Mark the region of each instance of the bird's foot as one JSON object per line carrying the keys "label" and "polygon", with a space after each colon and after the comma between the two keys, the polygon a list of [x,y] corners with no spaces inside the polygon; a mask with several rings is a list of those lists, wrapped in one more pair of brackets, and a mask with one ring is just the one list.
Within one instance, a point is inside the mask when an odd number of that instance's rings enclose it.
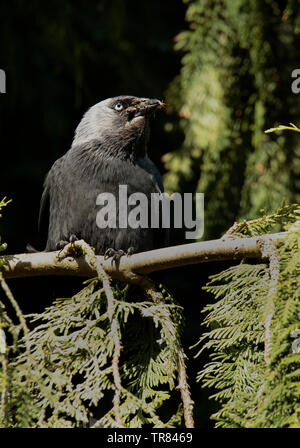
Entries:
{"label": "bird's foot", "polygon": [[79,240],[79,238],[74,234],[72,234],[69,238],[69,242],[71,243],[75,243],[74,242]]}
{"label": "bird's foot", "polygon": [[112,263],[114,262],[117,264],[119,264],[121,257],[126,255],[129,256],[133,254],[134,253],[134,249],[135,248],[131,247],[126,252],[122,250],[116,250],[112,248],[109,248],[105,251],[104,258],[106,260],[110,258],[112,259]]}
{"label": "bird's foot", "polygon": [[58,250],[62,251],[67,244],[69,244],[69,242],[65,240],[60,240],[56,245],[56,250]]}
{"label": "bird's foot", "polygon": [[104,255],[104,259],[106,260],[110,258],[111,258],[111,261],[112,265],[115,261],[116,265],[119,264],[121,257],[125,255],[125,252],[122,250],[116,250],[112,248],[108,248],[105,253]]}
{"label": "bird's foot", "polygon": [[82,255],[82,251],[81,248],[75,246],[74,243],[79,240],[78,239],[76,235],[72,234],[69,238],[69,241],[63,240],[59,241],[56,246],[56,249],[60,251],[58,255],[59,257],[61,254],[61,253],[65,247],[70,243],[69,254],[75,257],[79,257]]}

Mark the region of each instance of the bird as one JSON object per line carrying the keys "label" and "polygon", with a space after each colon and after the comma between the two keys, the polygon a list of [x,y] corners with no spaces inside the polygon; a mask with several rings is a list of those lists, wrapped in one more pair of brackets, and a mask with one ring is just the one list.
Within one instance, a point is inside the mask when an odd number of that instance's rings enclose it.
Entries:
{"label": "bird", "polygon": [[117,260],[122,256],[146,251],[166,246],[168,238],[166,229],[146,227],[124,228],[119,225],[109,228],[100,228],[97,224],[97,214],[100,210],[96,199],[102,194],[112,194],[116,199],[117,218],[119,213],[119,203],[118,194],[120,185],[126,186],[128,197],[134,193],[143,193],[149,200],[152,193],[162,194],[164,190],[161,174],[148,155],[148,147],[150,132],[150,122],[157,110],[164,108],[164,103],[157,99],[143,98],[127,95],[121,95],[100,101],[87,110],[76,129],[71,148],[53,164],[44,181],[44,188],[41,199],[39,221],[40,227],[48,208],[48,233],[45,252],[54,251],[63,247],[67,243],[82,239],[94,248],[96,254]]}

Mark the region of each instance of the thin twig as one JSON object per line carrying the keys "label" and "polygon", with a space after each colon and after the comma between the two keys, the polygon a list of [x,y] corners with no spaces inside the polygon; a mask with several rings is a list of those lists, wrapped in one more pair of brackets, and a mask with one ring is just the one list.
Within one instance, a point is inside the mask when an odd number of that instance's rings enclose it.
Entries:
{"label": "thin twig", "polygon": [[[2,381],[3,385],[1,393],[0,412],[0,424],[5,421],[6,417],[6,413],[7,393],[7,351],[6,338],[4,330],[0,326],[0,359],[2,367],[2,377],[3,377]],[[2,325],[1,319],[2,315],[0,313],[0,322]]]}
{"label": "thin twig", "polygon": [[272,339],[272,320],[274,316],[275,312],[275,306],[274,299],[276,296],[276,292],[280,270],[279,263],[280,265],[280,257],[276,248],[273,242],[271,241],[264,240],[261,245],[263,258],[269,258],[270,284],[266,303],[267,315],[264,324],[265,328],[264,347],[264,358],[267,365],[269,365],[271,361]]}
{"label": "thin twig", "polygon": [[21,310],[10,289],[5,280],[2,272],[0,270],[0,283],[2,288],[10,302],[14,309],[19,320],[24,333],[24,337],[28,336],[29,332],[25,319]]}
{"label": "thin twig", "polygon": [[186,356],[183,349],[179,350],[177,355],[178,375],[178,384],[177,388],[180,390],[182,402],[183,402],[185,424],[186,428],[194,428],[194,420],[193,415],[194,401],[192,400],[187,379],[186,367],[185,362]]}
{"label": "thin twig", "polygon": [[[1,340],[3,348],[0,351],[0,356],[1,360],[4,385],[1,396],[1,410],[0,408],[2,422],[6,417],[7,390],[7,376],[8,372],[7,357],[7,351],[6,340],[4,331],[1,327],[2,336]],[[25,319],[21,310],[10,289],[5,280],[1,271],[0,272],[0,283],[3,290],[6,296],[10,302],[15,311],[20,323],[22,329],[23,329],[26,348],[27,353],[29,352],[28,343],[28,337],[29,331]],[[13,331],[14,326],[11,321],[3,310],[4,306],[1,302],[0,304],[1,308],[0,315],[3,321],[9,322],[11,325],[11,331]]]}

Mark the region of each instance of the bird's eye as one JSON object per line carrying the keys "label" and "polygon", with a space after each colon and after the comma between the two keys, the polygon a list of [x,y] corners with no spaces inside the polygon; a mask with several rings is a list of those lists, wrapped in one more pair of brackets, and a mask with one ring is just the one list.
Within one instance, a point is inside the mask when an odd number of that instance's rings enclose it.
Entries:
{"label": "bird's eye", "polygon": [[122,103],[119,102],[115,104],[114,108],[116,111],[120,111],[123,110],[124,107]]}

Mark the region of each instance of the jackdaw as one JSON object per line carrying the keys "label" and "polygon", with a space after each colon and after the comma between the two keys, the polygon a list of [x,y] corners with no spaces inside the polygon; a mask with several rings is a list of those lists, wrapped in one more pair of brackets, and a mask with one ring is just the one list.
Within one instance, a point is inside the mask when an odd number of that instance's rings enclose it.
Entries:
{"label": "jackdaw", "polygon": [[[167,239],[166,229],[150,228],[150,203],[151,193],[163,193],[163,186],[161,176],[157,168],[147,155],[147,148],[149,137],[149,122],[155,111],[163,107],[163,103],[157,99],[139,98],[132,96],[118,96],[97,103],[86,112],[76,130],[72,145],[69,151],[54,163],[45,179],[40,211],[39,222],[41,222],[45,209],[49,208],[48,237],[45,251],[56,250],[68,242],[77,239],[83,239],[95,248],[96,254],[117,258],[123,255],[145,251],[165,246]],[[149,228],[123,228],[118,224],[119,212],[119,202],[119,185],[126,185],[128,197],[133,193],[144,193],[149,200]],[[100,228],[96,221],[97,215],[100,209],[97,199],[101,193],[112,194],[116,200],[116,227]],[[132,208],[128,207],[128,213]]]}

